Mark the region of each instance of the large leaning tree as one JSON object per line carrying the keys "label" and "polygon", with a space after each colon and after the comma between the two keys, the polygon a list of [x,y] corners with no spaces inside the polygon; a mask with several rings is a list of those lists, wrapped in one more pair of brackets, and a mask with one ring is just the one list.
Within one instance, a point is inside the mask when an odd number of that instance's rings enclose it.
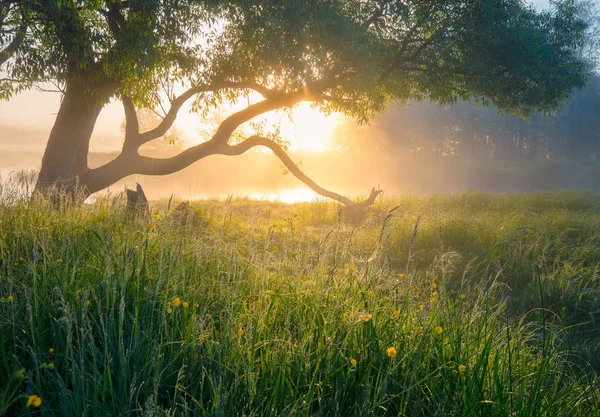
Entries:
{"label": "large leaning tree", "polygon": [[[131,174],[160,175],[174,173],[209,155],[239,155],[255,147],[268,147],[294,175],[319,194],[349,205],[370,203],[376,194],[359,204],[319,186],[297,168],[278,139],[256,134],[239,140],[234,133],[243,124],[269,111],[292,108],[302,101],[311,102],[324,112],[339,111],[365,122],[394,102],[428,99],[445,104],[468,99],[493,105],[512,114],[526,115],[531,109],[547,113],[556,109],[572,89],[585,85],[586,64],[577,52],[586,25],[578,18],[578,3],[572,0],[554,1],[551,11],[537,12],[523,0],[130,0],[0,0],[0,96],[5,99],[31,86],[53,84],[62,94],[62,101],[45,150],[36,189],[43,194],[55,189],[88,196]],[[260,94],[263,99],[227,116],[210,139],[168,158],[140,156],[139,147],[164,135],[187,100],[197,112],[207,113],[220,104],[245,98],[251,91]],[[109,100],[121,100],[126,114],[126,133],[121,152],[115,160],[94,169],[88,167],[89,143],[98,115]],[[135,108],[153,107],[161,103],[168,107],[160,124],[151,130],[140,131]]]}

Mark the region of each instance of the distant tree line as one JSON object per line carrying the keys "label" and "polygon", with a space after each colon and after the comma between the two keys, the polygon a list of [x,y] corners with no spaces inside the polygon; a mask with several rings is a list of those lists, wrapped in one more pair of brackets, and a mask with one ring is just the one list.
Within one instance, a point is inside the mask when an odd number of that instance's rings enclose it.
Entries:
{"label": "distant tree line", "polygon": [[590,76],[585,89],[575,91],[561,110],[551,116],[534,113],[527,119],[506,115],[495,108],[472,103],[458,102],[453,105],[442,106],[429,102],[412,103],[407,106],[392,107],[381,119],[374,121],[370,127],[357,129],[350,126],[341,127],[333,145],[338,148],[361,149],[391,147],[420,156],[459,157],[506,160],[557,159],[595,159],[600,157],[600,75]]}

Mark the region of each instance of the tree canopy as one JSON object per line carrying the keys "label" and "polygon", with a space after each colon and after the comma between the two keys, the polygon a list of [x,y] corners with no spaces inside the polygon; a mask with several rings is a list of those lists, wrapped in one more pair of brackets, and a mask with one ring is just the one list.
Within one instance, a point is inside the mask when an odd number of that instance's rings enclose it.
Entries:
{"label": "tree canopy", "polygon": [[[522,0],[293,0],[232,1],[155,0],[0,0],[0,63],[5,74],[0,83],[0,97],[5,98],[39,83],[52,83],[65,95],[42,164],[40,182],[76,181],[92,193],[132,173],[160,175],[178,170],[209,154],[237,154],[255,146],[268,146],[281,158],[283,150],[271,139],[255,136],[233,147],[227,143],[236,128],[260,114],[309,100],[326,112],[336,110],[365,122],[394,102],[428,99],[444,104],[466,99],[493,105],[511,114],[526,115],[531,111],[552,112],[567,98],[571,90],[585,85],[586,61],[577,51],[582,45],[586,24],[579,16],[580,4],[574,0],[554,1],[552,10],[537,12]],[[210,140],[170,158],[158,159],[138,156],[138,147],[161,136],[171,127],[182,104],[191,99],[195,110],[206,113],[224,101],[237,101],[253,90],[265,98],[226,118]],[[122,158],[94,170],[87,168],[87,152],[92,128],[102,107],[111,99],[123,100],[127,122]],[[134,108],[156,106],[160,101],[170,104],[160,125],[148,131],[141,131]],[[69,161],[56,168],[56,152],[70,152]]]}

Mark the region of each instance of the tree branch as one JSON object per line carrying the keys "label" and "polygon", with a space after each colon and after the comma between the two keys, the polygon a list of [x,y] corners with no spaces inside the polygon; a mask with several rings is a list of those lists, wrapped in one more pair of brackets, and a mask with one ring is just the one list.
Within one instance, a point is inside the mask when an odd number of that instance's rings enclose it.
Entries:
{"label": "tree branch", "polygon": [[4,50],[0,51],[0,67],[10,58],[23,42],[27,29],[27,24],[23,16],[23,20],[14,38],[8,46]]}
{"label": "tree branch", "polygon": [[373,188],[370,195],[367,199],[360,202],[355,202],[344,196],[326,189],[320,186],[302,172],[280,145],[273,141],[267,138],[258,136],[252,136],[240,144],[233,146],[227,146],[218,152],[219,154],[226,155],[239,155],[244,153],[254,147],[261,146],[270,149],[283,163],[290,172],[297,178],[318,194],[342,203],[349,207],[367,206],[372,204],[381,191]]}
{"label": "tree branch", "polygon": [[125,138],[123,146],[123,150],[130,149],[137,149],[136,145],[139,140],[139,122],[136,110],[130,97],[123,95],[122,100],[123,105],[125,114]]}

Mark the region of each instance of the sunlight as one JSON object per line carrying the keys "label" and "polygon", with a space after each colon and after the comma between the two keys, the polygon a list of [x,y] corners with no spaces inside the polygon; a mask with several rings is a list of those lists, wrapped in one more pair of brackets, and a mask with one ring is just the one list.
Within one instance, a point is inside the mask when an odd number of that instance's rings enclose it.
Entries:
{"label": "sunlight", "polygon": [[[254,122],[263,122],[267,131],[273,131],[273,126],[280,125],[281,138],[290,142],[289,151],[322,152],[328,148],[331,135],[340,122],[340,115],[336,113],[326,115],[311,107],[309,103],[303,102],[296,106],[291,113],[291,117],[281,111],[273,111],[254,119]],[[214,122],[246,107],[248,102],[231,105],[227,105],[222,108],[213,110],[220,116],[209,122],[200,120],[200,116],[189,112],[189,106],[184,106],[177,119],[177,127],[183,131],[189,144],[194,145],[202,142],[217,128],[218,124]],[[251,136],[254,132],[246,125],[241,127],[244,136]],[[263,98],[257,94],[250,94],[250,102],[254,103],[259,101]]]}
{"label": "sunlight", "polygon": [[306,188],[295,188],[293,189],[284,189],[276,191],[266,192],[254,192],[216,195],[190,194],[182,196],[182,200],[201,200],[213,198],[217,198],[221,200],[226,200],[232,196],[236,198],[249,198],[253,200],[280,202],[290,204],[301,202],[312,202],[319,199],[323,199],[324,198],[310,189]]}

